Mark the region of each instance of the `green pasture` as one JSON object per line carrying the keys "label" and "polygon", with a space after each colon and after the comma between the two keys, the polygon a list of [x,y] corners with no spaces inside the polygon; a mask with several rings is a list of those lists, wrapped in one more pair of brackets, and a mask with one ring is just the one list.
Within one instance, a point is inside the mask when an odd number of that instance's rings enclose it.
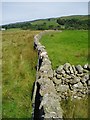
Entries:
{"label": "green pasture", "polygon": [[52,61],[53,68],[57,68],[55,67],[58,66],[67,62],[68,62],[75,65],[79,64],[83,65],[87,63],[88,61],[88,31],[80,30],[65,30],[67,31],[58,32],[60,31],[56,32],[51,32],[47,34],[44,35],[41,39],[41,43],[45,46],[51,61]]}

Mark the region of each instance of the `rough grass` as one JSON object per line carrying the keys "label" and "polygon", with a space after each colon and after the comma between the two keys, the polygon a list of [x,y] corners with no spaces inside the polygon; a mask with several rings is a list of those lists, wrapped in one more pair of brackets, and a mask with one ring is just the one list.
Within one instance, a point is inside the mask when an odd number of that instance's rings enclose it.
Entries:
{"label": "rough grass", "polygon": [[33,36],[39,32],[33,31],[15,30],[9,30],[3,32],[3,37],[2,41],[3,45],[3,60],[2,65],[3,63],[2,74],[3,78],[2,85],[3,83],[2,94],[2,101],[3,99],[2,106],[2,117],[5,118],[31,118],[31,114],[32,110],[31,101],[33,84],[35,80],[35,75],[36,73],[35,68],[37,60],[37,54],[33,49]]}
{"label": "rough grass", "polygon": [[81,31],[75,30],[69,30],[65,31],[52,33],[49,33],[43,36],[41,40],[41,42],[44,46],[45,45],[47,51],[52,62],[53,68],[57,68],[55,67],[61,64],[65,64],[63,63],[70,62],[70,63],[75,65],[79,64],[83,65],[88,62],[88,31],[79,30]]}
{"label": "rough grass", "polygon": [[88,96],[84,97],[86,98],[79,99],[75,99],[71,100],[70,96],[67,100],[63,100],[62,99],[61,104],[63,111],[63,116],[65,120],[67,120],[67,118],[73,118],[71,119],[79,118],[83,118],[81,119],[86,118],[90,117],[88,115],[89,110],[88,112],[89,109],[88,108],[89,102],[88,104],[89,100],[88,102]]}
{"label": "rough grass", "polygon": [[0,120],[2,117],[2,32],[0,30]]}

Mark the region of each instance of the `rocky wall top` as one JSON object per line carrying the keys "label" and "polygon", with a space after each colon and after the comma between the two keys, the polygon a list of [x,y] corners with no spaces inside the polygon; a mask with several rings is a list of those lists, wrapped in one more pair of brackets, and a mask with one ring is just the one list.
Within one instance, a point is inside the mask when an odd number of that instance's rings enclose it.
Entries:
{"label": "rocky wall top", "polygon": [[46,33],[47,33],[47,31],[43,31],[45,32],[42,32],[34,37],[34,48],[37,49],[38,53],[38,57],[37,70],[37,75],[35,83],[34,93],[33,97],[34,111],[34,119],[37,119],[42,120],[46,118],[52,118],[50,119],[57,118],[62,118],[62,110],[59,102],[57,93],[52,80],[53,78],[53,72],[51,62],[49,59],[48,55],[46,51],[45,46],[42,46],[40,42],[39,41],[42,35]]}

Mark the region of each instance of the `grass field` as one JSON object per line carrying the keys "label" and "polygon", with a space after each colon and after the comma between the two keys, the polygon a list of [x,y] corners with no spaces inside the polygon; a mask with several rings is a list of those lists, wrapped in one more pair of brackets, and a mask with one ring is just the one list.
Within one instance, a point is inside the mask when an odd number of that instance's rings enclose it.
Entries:
{"label": "grass field", "polygon": [[[53,67],[54,69],[61,64],[63,64],[67,62],[69,62],[74,65],[79,64],[83,65],[88,62],[88,31],[78,31],[72,30],[74,31],[67,30],[69,31],[56,32],[48,33],[44,35],[41,39],[41,43],[45,46],[48,53],[49,57],[52,62]],[[66,118],[66,120],[67,120],[67,118],[72,118],[72,119],[76,118],[80,119],[84,118],[88,118],[88,97],[78,100],[77,99],[71,100],[71,98],[67,99],[68,100],[63,100],[62,99],[61,104],[63,111],[64,119]]]}
{"label": "grass field", "polygon": [[45,24],[46,26],[47,27],[53,25],[54,27],[59,25],[57,22],[57,18],[55,19],[56,18],[52,18],[48,19],[38,20],[31,22],[32,25],[40,25]]}
{"label": "grass field", "polygon": [[53,68],[57,68],[55,67],[61,64],[65,64],[63,63],[70,62],[70,63],[75,65],[79,64],[83,65],[87,63],[88,61],[88,31],[82,31],[74,30],[70,31],[72,30],[68,30],[66,31],[51,33],[49,33],[43,36],[41,40],[41,42],[44,46],[45,45],[47,51],[51,61],[52,61]]}
{"label": "grass field", "polygon": [[[31,118],[31,114],[32,110],[31,101],[33,84],[35,80],[35,76],[36,72],[35,68],[37,60],[37,54],[33,49],[33,38],[35,34],[39,33],[39,31],[32,31],[26,30],[26,31],[18,29],[11,29],[13,30],[8,30],[3,32],[3,37],[2,41],[3,49],[3,58],[2,65],[3,63],[2,74],[3,79],[2,83],[3,85],[2,94],[2,98],[3,102],[2,113],[3,118]],[[46,47],[48,53],[53,65],[53,68],[56,68],[58,65],[66,63],[64,62],[69,62],[72,64],[83,64],[87,63],[88,43],[88,32],[86,31],[64,31],[60,33],[59,32],[55,33],[49,33],[43,36],[41,40],[42,44],[44,44]],[[70,100],[66,101],[62,101],[62,106],[64,110],[64,116],[65,118],[70,117],[81,117],[83,114],[83,117],[87,117],[87,98],[83,100],[77,101],[73,101],[73,103]],[[74,109],[74,110],[77,109],[77,111],[72,111],[73,107],[73,104],[77,104],[76,105]],[[81,111],[80,110],[82,110],[81,114],[77,114]],[[78,108],[79,105],[79,109]]]}
{"label": "grass field", "polygon": [[2,65],[3,63],[2,74],[3,78],[2,85],[2,101],[3,99],[2,106],[2,117],[5,118],[30,118],[31,116],[32,109],[31,102],[32,92],[33,84],[35,80],[35,76],[36,72],[35,68],[37,60],[37,54],[33,49],[33,39],[34,35],[38,33],[38,31],[31,31],[27,30],[27,31],[16,29],[12,30],[4,31],[2,35],[3,35],[2,43],[3,47],[3,58]]}

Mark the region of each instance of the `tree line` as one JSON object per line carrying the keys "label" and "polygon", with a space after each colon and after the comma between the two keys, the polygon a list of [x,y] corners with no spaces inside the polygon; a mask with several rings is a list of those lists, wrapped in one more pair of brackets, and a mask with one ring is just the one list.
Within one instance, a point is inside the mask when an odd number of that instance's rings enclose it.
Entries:
{"label": "tree line", "polygon": [[[25,30],[29,30],[27,29],[34,30],[53,30],[68,29],[73,29],[71,30],[75,29],[79,29],[77,30],[82,29],[87,30],[88,28],[88,19],[84,19],[83,21],[83,19],[69,18],[68,19],[62,18],[57,18],[56,21],[57,24],[46,24],[48,23],[44,21],[44,22],[40,24],[41,23],[37,24],[39,23],[35,24],[30,23],[32,22],[25,22],[10,24],[1,26],[6,29],[17,28],[18,28]],[[50,23],[50,20],[49,21]]]}
{"label": "tree line", "polygon": [[61,18],[57,19],[57,23],[62,26],[64,26],[65,29],[82,29],[87,30],[88,28],[88,19],[86,20],[82,20],[74,18],[70,19],[59,19]]}

